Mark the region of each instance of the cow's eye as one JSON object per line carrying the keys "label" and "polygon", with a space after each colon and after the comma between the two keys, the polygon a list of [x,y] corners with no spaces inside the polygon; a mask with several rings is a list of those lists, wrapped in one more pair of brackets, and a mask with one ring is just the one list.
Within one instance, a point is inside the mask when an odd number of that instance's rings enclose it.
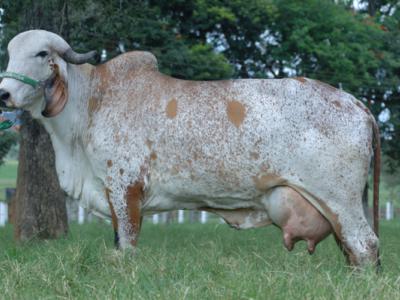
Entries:
{"label": "cow's eye", "polygon": [[46,51],[41,51],[37,53],[36,56],[37,57],[42,57],[43,58],[47,56],[48,54],[48,52]]}

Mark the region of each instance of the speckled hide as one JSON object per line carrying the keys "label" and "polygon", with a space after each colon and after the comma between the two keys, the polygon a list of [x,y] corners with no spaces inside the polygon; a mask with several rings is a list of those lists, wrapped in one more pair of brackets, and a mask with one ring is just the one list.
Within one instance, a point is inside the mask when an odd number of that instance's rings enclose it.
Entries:
{"label": "speckled hide", "polygon": [[[85,151],[95,169],[93,175],[99,182],[98,194],[102,193],[103,187],[110,188],[112,201],[122,227],[129,227],[126,214],[125,192],[130,185],[142,184],[144,194],[141,200],[141,210],[143,214],[176,209],[252,210],[268,218],[263,200],[268,190],[281,185],[290,186],[311,202],[331,223],[336,233],[344,238],[351,251],[361,260],[376,257],[376,238],[366,221],[361,206],[361,196],[366,183],[372,152],[372,117],[354,97],[317,81],[305,79],[259,80],[234,80],[210,82],[196,82],[173,79],[158,72],[155,58],[149,53],[133,52],[121,56],[91,71],[91,92],[86,101],[87,112],[83,107],[79,113],[87,118],[87,127],[82,131]],[[122,246],[135,237],[126,236],[126,229],[120,231]],[[247,228],[258,221],[254,216]]]}
{"label": "speckled hide", "polygon": [[[375,121],[363,104],[347,93],[315,80],[303,78],[264,80],[190,81],[175,79],[158,72],[156,58],[148,52],[129,52],[99,66],[65,64],[69,99],[63,111],[53,118],[45,118],[32,109],[33,115],[39,119],[50,133],[56,154],[57,170],[61,185],[70,195],[81,200],[84,205],[106,216],[111,215],[108,197],[118,222],[121,247],[126,248],[136,243],[142,215],[177,209],[202,209],[218,213],[236,228],[249,228],[267,225],[279,219],[273,212],[285,213],[294,209],[289,197],[279,205],[279,197],[271,200],[276,188],[281,187],[282,197],[295,194],[299,201],[305,201],[308,207],[297,211],[292,216],[309,213],[309,220],[327,224],[341,242],[352,264],[363,265],[376,262],[378,240],[364,217],[361,200],[366,183],[373,150],[372,144]],[[316,240],[327,235],[325,226]]]}

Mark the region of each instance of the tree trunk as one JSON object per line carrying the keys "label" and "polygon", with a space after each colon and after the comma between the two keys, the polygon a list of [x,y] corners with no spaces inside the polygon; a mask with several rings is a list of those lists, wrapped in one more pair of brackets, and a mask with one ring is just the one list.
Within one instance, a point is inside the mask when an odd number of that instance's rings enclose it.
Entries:
{"label": "tree trunk", "polygon": [[[68,230],[68,225],[65,198],[65,193],[61,190],[55,168],[55,154],[49,136],[45,130],[38,122],[33,120],[28,113],[24,113],[22,118],[23,124],[21,130],[21,136],[16,198],[15,205],[15,239],[22,241],[28,240],[34,237],[45,239],[56,238],[66,234]],[[37,29],[45,29],[61,34],[68,33],[68,11],[67,0],[51,1],[31,1],[31,5],[24,7],[24,19],[20,25],[20,30]]]}
{"label": "tree trunk", "polygon": [[20,241],[24,241],[29,240],[35,237],[42,239],[50,239],[57,238],[66,234],[68,230],[68,225],[65,198],[65,193],[61,190],[55,168],[55,157],[53,148],[48,134],[42,126],[36,121],[32,120],[29,113],[25,112],[22,117],[21,140],[20,147],[16,198],[15,209],[15,238]]}
{"label": "tree trunk", "polygon": [[377,3],[380,1],[376,0],[368,0],[368,12],[370,16],[375,16],[377,8],[379,4]]}

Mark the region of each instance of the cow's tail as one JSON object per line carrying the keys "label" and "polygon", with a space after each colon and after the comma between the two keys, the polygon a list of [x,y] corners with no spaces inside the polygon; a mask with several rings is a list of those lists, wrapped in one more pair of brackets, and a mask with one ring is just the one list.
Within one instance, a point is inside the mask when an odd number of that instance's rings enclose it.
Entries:
{"label": "cow's tail", "polygon": [[374,148],[374,161],[373,165],[374,169],[373,178],[373,228],[375,233],[379,238],[379,184],[381,164],[381,150],[380,139],[379,128],[374,118],[372,116],[373,135],[374,145],[373,150]]}

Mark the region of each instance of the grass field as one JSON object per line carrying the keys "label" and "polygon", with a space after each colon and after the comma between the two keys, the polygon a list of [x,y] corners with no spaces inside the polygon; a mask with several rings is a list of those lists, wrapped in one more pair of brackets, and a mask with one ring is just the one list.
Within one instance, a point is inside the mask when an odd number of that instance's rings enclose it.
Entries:
{"label": "grass field", "polygon": [[0,186],[1,188],[6,187],[15,187],[16,180],[17,176],[17,173],[18,161],[14,160],[7,160],[0,168]]}
{"label": "grass field", "polygon": [[238,232],[223,224],[153,225],[145,222],[136,256],[122,253],[113,249],[111,228],[108,224],[94,223],[81,226],[72,224],[70,233],[66,239],[43,242],[34,241],[18,246],[13,243],[11,226],[0,230],[0,299],[7,299],[364,299],[400,299],[400,222],[382,223],[382,255],[383,273],[377,274],[372,270],[357,273],[345,266],[344,260],[335,243],[331,237],[320,244],[313,256],[308,255],[304,243],[298,243],[294,251],[290,253],[283,249],[280,231],[273,227]]}
{"label": "grass field", "polygon": [[18,162],[15,160],[8,160],[1,166],[0,167],[0,201],[4,201],[5,199],[5,188],[14,188],[16,185]]}

